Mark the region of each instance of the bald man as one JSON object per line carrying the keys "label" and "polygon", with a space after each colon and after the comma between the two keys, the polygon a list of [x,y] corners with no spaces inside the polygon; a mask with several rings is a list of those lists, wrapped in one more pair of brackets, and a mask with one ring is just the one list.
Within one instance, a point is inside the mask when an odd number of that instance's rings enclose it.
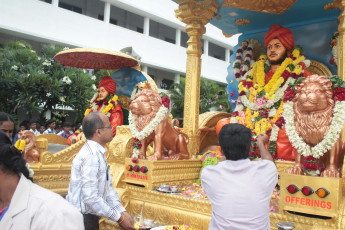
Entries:
{"label": "bald man", "polygon": [[68,194],[66,199],[76,207],[84,215],[85,230],[99,230],[99,218],[103,216],[111,220],[116,222],[124,229],[134,230],[134,220],[132,216],[128,214],[123,206],[117,193],[112,186],[112,180],[109,173],[109,167],[105,155],[107,151],[105,145],[113,139],[113,133],[112,126],[107,116],[99,112],[93,112],[84,117],[82,125],[84,133],[87,140],[85,144],[76,156],[72,162],[71,177]]}

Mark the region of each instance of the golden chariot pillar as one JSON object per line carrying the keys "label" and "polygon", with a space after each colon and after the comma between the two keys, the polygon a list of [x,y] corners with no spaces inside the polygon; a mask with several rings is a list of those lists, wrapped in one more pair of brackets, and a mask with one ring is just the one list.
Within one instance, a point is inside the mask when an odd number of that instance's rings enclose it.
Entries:
{"label": "golden chariot pillar", "polygon": [[339,17],[338,16],[339,22],[338,29],[339,35],[337,44],[338,48],[338,58],[337,62],[338,64],[337,66],[338,74],[344,81],[345,79],[345,69],[344,65],[345,55],[345,48],[344,44],[345,32],[345,11],[344,13],[345,5],[345,0],[339,0],[335,1],[337,8],[341,9],[341,13]]}
{"label": "golden chariot pillar", "polygon": [[184,105],[184,113],[183,130],[189,137],[188,151],[190,155],[195,155],[199,150],[200,141],[198,137],[199,110],[200,92],[200,84],[202,45],[200,40],[206,31],[205,25],[214,17],[214,13],[218,11],[218,3],[213,0],[206,0],[202,1],[192,0],[179,0],[178,2],[179,6],[175,13],[178,19],[186,24],[186,32],[189,36],[187,52],[186,79]]}

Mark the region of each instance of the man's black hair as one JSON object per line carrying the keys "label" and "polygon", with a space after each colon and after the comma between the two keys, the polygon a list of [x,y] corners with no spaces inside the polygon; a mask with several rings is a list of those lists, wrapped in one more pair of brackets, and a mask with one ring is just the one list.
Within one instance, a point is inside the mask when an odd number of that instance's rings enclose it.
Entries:
{"label": "man's black hair", "polygon": [[222,150],[227,160],[232,160],[234,161],[248,158],[251,142],[251,130],[240,124],[228,124],[224,126],[223,126],[219,133],[219,142]]}
{"label": "man's black hair", "polygon": [[82,125],[84,134],[86,138],[87,139],[88,139],[92,138],[97,129],[99,129],[103,126],[103,122],[100,116],[103,113],[97,112],[91,112],[93,113],[89,113],[83,120]]}
{"label": "man's black hair", "polygon": [[56,124],[56,121],[52,119],[51,119],[46,122],[46,126],[49,126],[50,124],[55,122]]}
{"label": "man's black hair", "polygon": [[62,125],[62,127],[72,127],[72,123],[68,122],[64,122]]}

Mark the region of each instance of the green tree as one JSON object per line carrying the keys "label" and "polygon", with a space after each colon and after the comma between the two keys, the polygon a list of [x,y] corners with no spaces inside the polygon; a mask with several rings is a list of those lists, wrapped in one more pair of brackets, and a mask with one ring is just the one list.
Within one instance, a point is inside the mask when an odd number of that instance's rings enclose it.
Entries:
{"label": "green tree", "polygon": [[[80,120],[83,116],[85,109],[89,104],[89,100],[96,91],[96,86],[99,80],[96,76],[92,76],[85,70],[70,67],[66,67],[54,61],[53,56],[64,48],[62,47],[53,47],[46,45],[42,47],[42,57],[38,56],[28,43],[21,41],[17,42],[8,42],[0,51],[0,109],[11,114],[16,114],[17,110],[21,109],[26,112],[30,119],[34,112],[39,112],[42,121],[46,111],[53,111],[59,108],[60,110],[69,107],[73,109],[77,115],[76,120]],[[61,118],[65,116],[64,112],[59,114]]]}
{"label": "green tree", "polygon": [[[226,112],[231,113],[231,105],[228,99],[228,94],[225,89],[221,87],[216,83],[201,77],[200,91],[200,95],[199,114],[204,113],[210,111],[210,109],[214,109]],[[172,84],[169,90],[169,95],[171,99],[171,106],[172,110],[171,112],[174,118],[183,119],[184,104],[185,84],[185,78],[180,78],[180,82]]]}

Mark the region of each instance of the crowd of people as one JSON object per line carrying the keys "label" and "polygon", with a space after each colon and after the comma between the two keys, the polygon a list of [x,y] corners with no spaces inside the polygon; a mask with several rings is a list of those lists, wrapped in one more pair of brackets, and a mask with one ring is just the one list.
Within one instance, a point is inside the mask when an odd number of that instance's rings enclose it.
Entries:
{"label": "crowd of people", "polygon": [[[81,125],[80,121],[75,124],[68,122],[64,122],[61,124],[52,119],[49,120],[44,123],[33,120],[29,120],[31,121],[26,120],[21,122],[17,128],[16,123],[14,119],[6,113],[0,111],[0,123],[3,123],[3,125],[0,125],[0,129],[5,130],[3,129],[9,130],[6,132],[11,132],[11,138],[12,143],[17,143],[19,131],[20,132],[25,130],[29,130],[35,134],[36,136],[42,134],[56,134],[68,139]],[[12,125],[9,125],[8,120],[10,119]],[[1,127],[4,126],[4,128]]]}

